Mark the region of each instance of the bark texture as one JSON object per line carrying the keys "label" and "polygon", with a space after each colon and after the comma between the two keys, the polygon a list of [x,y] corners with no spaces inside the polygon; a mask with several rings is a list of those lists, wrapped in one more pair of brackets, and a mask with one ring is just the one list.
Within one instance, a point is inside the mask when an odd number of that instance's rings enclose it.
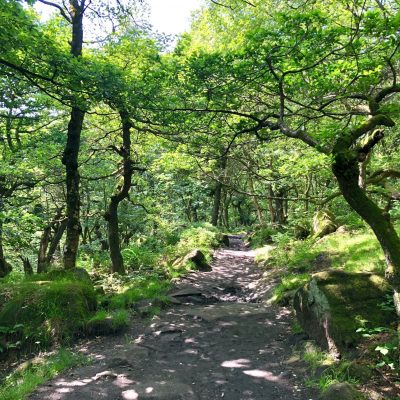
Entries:
{"label": "bark texture", "polygon": [[108,207],[105,217],[108,223],[108,233],[109,249],[111,261],[111,271],[116,273],[123,274],[125,273],[125,269],[123,259],[121,252],[119,225],[118,216],[118,207],[121,202],[128,197],[132,182],[133,166],[131,158],[131,139],[130,135],[131,127],[128,116],[126,112],[120,112],[120,116],[122,121],[122,134],[123,144],[122,148],[117,150],[123,161],[123,182],[121,186],[116,188],[116,193],[112,195]]}
{"label": "bark texture", "polygon": [[[80,220],[80,176],[78,168],[78,159],[80,146],[81,134],[85,115],[85,111],[78,105],[74,105],[71,110],[67,136],[67,142],[61,162],[65,165],[67,194],[66,197],[67,231],[64,249],[64,269],[75,269],[81,229]],[[83,16],[85,8],[85,0],[70,0],[70,11],[72,22],[71,54],[75,57],[79,57],[82,55],[83,35]]]}

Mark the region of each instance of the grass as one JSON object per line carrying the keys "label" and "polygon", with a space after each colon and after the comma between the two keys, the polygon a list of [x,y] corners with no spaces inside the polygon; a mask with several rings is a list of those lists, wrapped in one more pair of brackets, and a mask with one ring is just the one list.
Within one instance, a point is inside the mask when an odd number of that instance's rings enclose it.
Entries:
{"label": "grass", "polygon": [[282,300],[286,293],[297,289],[302,286],[309,281],[310,275],[306,273],[301,274],[290,274],[286,275],[281,278],[281,283],[277,285],[274,290],[273,295],[270,301],[274,303],[278,303]]}
{"label": "grass", "polygon": [[317,241],[313,239],[302,240],[295,240],[287,234],[279,234],[274,237],[277,241],[275,248],[269,251],[261,249],[257,258],[257,262],[263,262],[266,267],[276,267],[286,271],[275,291],[271,300],[278,303],[287,293],[300,287],[311,278],[311,274],[325,268],[325,265],[319,265],[317,259],[319,255],[324,254],[324,258],[329,260],[330,268],[343,270],[347,272],[366,272],[383,273],[385,266],[383,251],[372,231],[363,228],[356,231],[331,234]]}
{"label": "grass", "polygon": [[[311,387],[316,387],[323,391],[333,384],[343,382],[347,382],[353,384],[358,384],[357,380],[349,375],[349,368],[350,362],[346,360],[337,361],[332,358],[329,353],[321,350],[315,345],[305,346],[302,352],[302,359],[307,363],[311,373],[311,377],[306,380],[306,384]],[[322,373],[318,371],[322,369]]]}
{"label": "grass", "polygon": [[122,289],[121,293],[117,294],[110,299],[109,308],[114,310],[118,309],[131,308],[137,301],[144,299],[158,299],[161,301],[166,301],[166,293],[170,288],[170,284],[168,280],[162,280],[158,277],[154,276],[150,277],[138,277],[130,282]]}
{"label": "grass", "polygon": [[341,268],[348,272],[383,272],[384,266],[384,256],[380,246],[374,234],[369,230],[363,229],[357,231],[341,233],[336,233],[326,236],[318,241],[311,239],[303,241],[297,241],[287,237],[277,243],[277,247],[270,253],[269,263],[279,267],[284,267],[294,271],[304,271],[309,270],[313,267],[313,263],[319,254],[326,253],[329,257],[332,264],[332,268]]}
{"label": "grass", "polygon": [[87,321],[86,328],[86,332],[90,335],[103,335],[119,333],[128,327],[130,322],[130,316],[128,311],[123,309],[110,311],[102,310],[97,312],[94,316]]}
{"label": "grass", "polygon": [[53,378],[62,372],[68,369],[79,365],[83,365],[89,363],[89,358],[81,354],[60,348],[56,353],[38,360],[39,361],[26,366],[25,368],[19,368],[15,371],[6,377],[0,385],[0,399],[5,400],[22,400],[40,385]]}

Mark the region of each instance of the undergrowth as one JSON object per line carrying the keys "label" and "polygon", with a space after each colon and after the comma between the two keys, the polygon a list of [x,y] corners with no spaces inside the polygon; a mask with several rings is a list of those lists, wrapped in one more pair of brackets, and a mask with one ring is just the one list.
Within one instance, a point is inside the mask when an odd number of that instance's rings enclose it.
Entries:
{"label": "undergrowth", "polygon": [[82,354],[62,349],[53,354],[37,360],[33,363],[29,363],[21,368],[19,368],[5,378],[0,384],[0,399],[5,400],[19,400],[23,399],[40,385],[64,371],[70,368],[80,365],[85,365],[90,361],[88,357]]}

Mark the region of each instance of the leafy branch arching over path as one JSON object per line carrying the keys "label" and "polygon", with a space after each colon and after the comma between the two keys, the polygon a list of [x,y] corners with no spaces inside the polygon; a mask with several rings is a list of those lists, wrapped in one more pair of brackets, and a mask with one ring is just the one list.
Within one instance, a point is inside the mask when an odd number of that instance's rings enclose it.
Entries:
{"label": "leafy branch arching over path", "polygon": [[304,365],[290,361],[294,341],[291,332],[291,317],[289,311],[271,306],[261,305],[258,301],[271,287],[260,283],[262,272],[255,266],[253,252],[246,250],[239,238],[230,237],[231,248],[217,251],[214,258],[212,271],[192,274],[178,283],[174,295],[182,304],[168,309],[150,322],[135,323],[124,337],[108,337],[87,346],[84,350],[96,360],[92,365],[74,369],[43,386],[30,396],[30,400],[46,398],[50,400],[115,399],[201,400],[226,398],[230,400],[287,399],[305,400],[312,398],[311,389],[303,387]]}

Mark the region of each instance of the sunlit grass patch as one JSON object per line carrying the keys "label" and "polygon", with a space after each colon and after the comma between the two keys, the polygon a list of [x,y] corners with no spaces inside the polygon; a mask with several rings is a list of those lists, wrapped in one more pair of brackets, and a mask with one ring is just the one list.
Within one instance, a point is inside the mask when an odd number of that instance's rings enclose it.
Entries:
{"label": "sunlit grass patch", "polygon": [[84,365],[90,362],[89,358],[83,354],[62,349],[47,357],[37,359],[32,363],[26,362],[5,378],[0,384],[0,400],[20,400],[25,399],[27,395],[34,391],[38,386],[55,377],[65,370],[80,365]]}
{"label": "sunlit grass patch", "polygon": [[158,277],[147,277],[143,278],[138,278],[128,283],[121,293],[116,295],[111,298],[109,308],[112,309],[119,309],[132,307],[137,301],[144,299],[156,299],[165,300],[166,293],[170,288],[170,283],[166,280],[162,280]]}

